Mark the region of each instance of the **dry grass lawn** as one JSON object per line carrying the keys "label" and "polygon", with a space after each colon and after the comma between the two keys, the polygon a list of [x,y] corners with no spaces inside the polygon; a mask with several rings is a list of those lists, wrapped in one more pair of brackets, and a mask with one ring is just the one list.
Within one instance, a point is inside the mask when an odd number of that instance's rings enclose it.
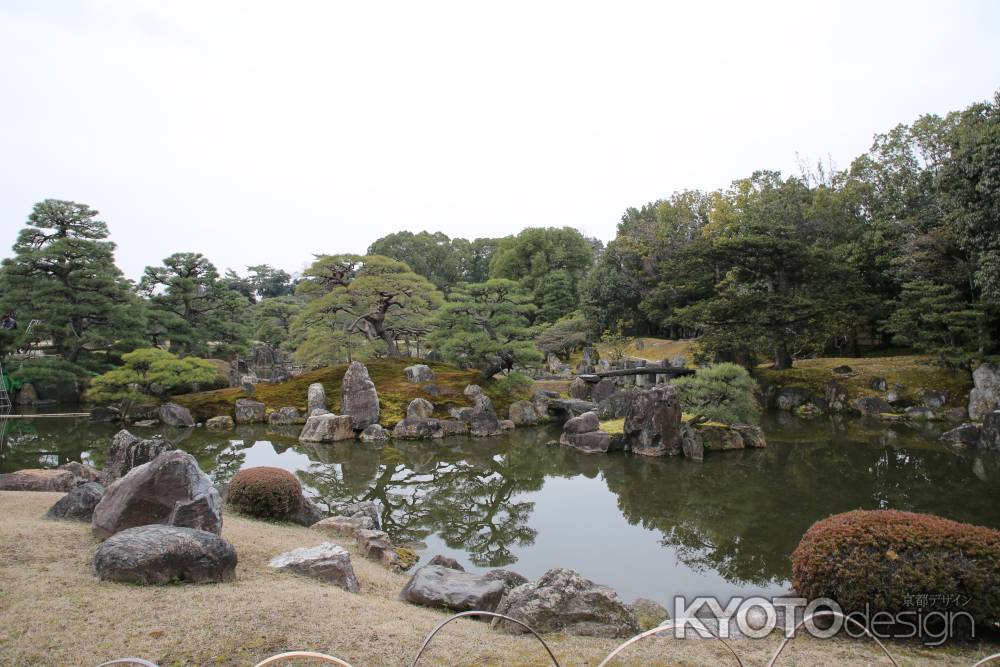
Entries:
{"label": "dry grass lawn", "polygon": [[[355,557],[354,564],[363,593],[351,594],[316,581],[268,570],[265,563],[273,554],[324,540],[312,530],[226,516],[224,536],[236,545],[239,556],[236,583],[147,587],[99,582],[90,570],[96,545],[86,524],[45,520],[40,517],[60,494],[0,491],[0,666],[93,666],[113,657],[139,656],[165,666],[210,665],[251,665],[275,653],[297,648],[334,654],[358,667],[408,665],[426,634],[446,616],[440,611],[414,607],[396,599],[407,578]],[[540,647],[527,638],[496,634],[483,623],[463,619],[451,625],[436,638],[421,665],[548,665]],[[709,641],[656,639],[632,649],[615,665],[730,665]],[[887,665],[867,642],[819,641],[804,637],[794,642],[781,660],[782,665]],[[903,665],[967,665],[988,654],[985,647],[972,646],[932,650],[909,645],[892,647]],[[617,643],[613,640],[552,636],[550,641],[562,665],[596,665]],[[744,641],[735,642],[747,665],[765,665],[777,641]]]}

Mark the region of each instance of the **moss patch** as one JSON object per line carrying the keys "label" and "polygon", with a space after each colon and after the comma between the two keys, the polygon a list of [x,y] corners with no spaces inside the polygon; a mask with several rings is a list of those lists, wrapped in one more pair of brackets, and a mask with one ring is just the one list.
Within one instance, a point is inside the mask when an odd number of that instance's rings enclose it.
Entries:
{"label": "moss patch", "polygon": [[[432,384],[439,389],[436,396],[424,390],[422,385],[411,383],[406,380],[403,369],[419,361],[410,358],[388,359],[370,360],[365,364],[378,393],[381,411],[380,423],[389,428],[403,418],[410,401],[418,397],[426,399],[435,405],[435,416],[447,417],[449,407],[466,406],[470,403],[462,393],[467,385],[478,383],[478,372],[474,370],[462,370],[447,364],[422,361],[434,369],[435,379]],[[316,381],[323,384],[332,411],[336,413],[340,408],[341,384],[348,365],[344,364],[308,372],[281,383],[262,383],[257,385],[253,396],[246,394],[238,387],[176,396],[171,399],[189,409],[198,422],[217,415],[232,415],[236,399],[247,398],[263,402],[268,410],[291,406],[305,411],[308,386]],[[530,396],[530,390],[508,393],[491,381],[482,387],[501,417],[505,417],[511,402]]]}
{"label": "moss patch", "polygon": [[[631,357],[645,359],[649,361],[656,361],[669,360],[678,355],[684,356],[687,368],[695,368],[694,357],[697,350],[697,342],[693,340],[675,340],[646,337],[639,337],[628,346],[625,353]],[[569,363],[574,370],[582,359],[582,349],[569,356]],[[609,359],[610,347],[599,343],[596,346],[602,358]],[[641,349],[637,349],[637,345],[641,339]]]}
{"label": "moss patch", "polygon": [[[822,395],[829,384],[834,382],[846,388],[849,400],[865,397],[883,397],[885,393],[870,388],[872,378],[884,378],[889,388],[897,384],[902,386],[901,397],[919,403],[923,392],[928,389],[947,392],[949,407],[961,407],[965,405],[972,385],[971,375],[966,372],[955,372],[935,364],[933,357],[921,355],[899,355],[897,356],[861,358],[824,358],[795,361],[794,367],[786,370],[775,370],[768,365],[759,366],[755,371],[755,375],[763,385],[770,387],[801,387],[816,395]],[[849,366],[853,372],[848,375],[833,374],[832,369],[844,365]]]}
{"label": "moss patch", "polygon": [[610,434],[623,434],[624,430],[624,424],[625,418],[622,418],[613,420],[601,421],[599,429]]}

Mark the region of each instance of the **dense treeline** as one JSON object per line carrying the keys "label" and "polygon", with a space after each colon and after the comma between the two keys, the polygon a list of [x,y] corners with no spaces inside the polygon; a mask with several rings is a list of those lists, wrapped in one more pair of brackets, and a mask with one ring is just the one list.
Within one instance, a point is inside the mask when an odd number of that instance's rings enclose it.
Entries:
{"label": "dense treeline", "polygon": [[63,370],[98,371],[122,364],[122,355],[138,348],[167,347],[177,355],[229,357],[261,344],[285,351],[307,366],[378,355],[434,353],[448,360],[481,368],[485,377],[503,369],[541,363],[543,353],[566,354],[599,336],[646,335],[699,339],[705,356],[748,364],[769,359],[778,368],[788,368],[797,356],[819,354],[857,355],[865,347],[902,346],[933,354],[957,367],[1000,352],[1000,95],[943,117],[928,115],[876,137],[872,148],[843,171],[820,167],[791,177],[763,170],[714,192],[686,191],[626,211],[608,247],[570,227],[530,228],[506,238],[453,239],[441,233],[398,232],[374,241],[365,255],[322,254],[298,277],[264,264],[222,273],[200,252],[179,252],[146,269],[137,284],[126,279],[116,265],[108,228],[87,205],[52,199],[36,204],[0,271],[1,354],[44,347],[60,356]]}

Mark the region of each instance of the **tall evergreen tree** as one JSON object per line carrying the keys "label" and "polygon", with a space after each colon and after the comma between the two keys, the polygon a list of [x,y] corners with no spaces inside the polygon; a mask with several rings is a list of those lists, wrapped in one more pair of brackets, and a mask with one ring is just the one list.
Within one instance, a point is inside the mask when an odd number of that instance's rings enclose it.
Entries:
{"label": "tall evergreen tree", "polygon": [[136,335],[142,330],[142,310],[127,281],[114,263],[114,244],[107,239],[109,234],[107,224],[97,219],[98,212],[83,204],[62,200],[48,199],[36,204],[13,247],[14,256],[4,260],[0,274],[0,291],[3,311],[12,313],[20,326],[8,336],[7,344],[20,347],[32,342],[47,341],[68,361],[85,365],[106,363],[108,352],[130,350],[141,341]]}

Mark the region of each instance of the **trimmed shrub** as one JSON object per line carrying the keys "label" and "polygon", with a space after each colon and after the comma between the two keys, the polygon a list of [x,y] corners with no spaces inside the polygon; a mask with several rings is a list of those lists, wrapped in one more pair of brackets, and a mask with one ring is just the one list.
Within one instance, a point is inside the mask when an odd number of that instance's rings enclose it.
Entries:
{"label": "trimmed shrub", "polygon": [[227,504],[238,512],[259,518],[272,519],[288,519],[303,507],[303,495],[301,486],[295,475],[283,469],[271,467],[256,467],[240,470],[234,475],[228,487]]}
{"label": "trimmed shrub", "polygon": [[914,599],[918,596],[958,596],[969,604],[962,606],[950,605],[951,610],[968,612],[980,626],[990,626],[1000,619],[1000,531],[953,521],[930,515],[891,510],[867,511],[858,510],[832,516],[817,522],[806,532],[792,556],[792,584],[797,593],[807,598],[827,597],[837,601],[846,613],[865,610],[866,602],[872,613],[883,610],[892,613],[919,608]]}
{"label": "trimmed shrub", "polygon": [[756,384],[744,367],[731,363],[719,363],[698,369],[695,375],[681,377],[670,383],[676,388],[683,412],[704,416],[713,421],[728,423],[756,423],[760,410],[755,398]]}

